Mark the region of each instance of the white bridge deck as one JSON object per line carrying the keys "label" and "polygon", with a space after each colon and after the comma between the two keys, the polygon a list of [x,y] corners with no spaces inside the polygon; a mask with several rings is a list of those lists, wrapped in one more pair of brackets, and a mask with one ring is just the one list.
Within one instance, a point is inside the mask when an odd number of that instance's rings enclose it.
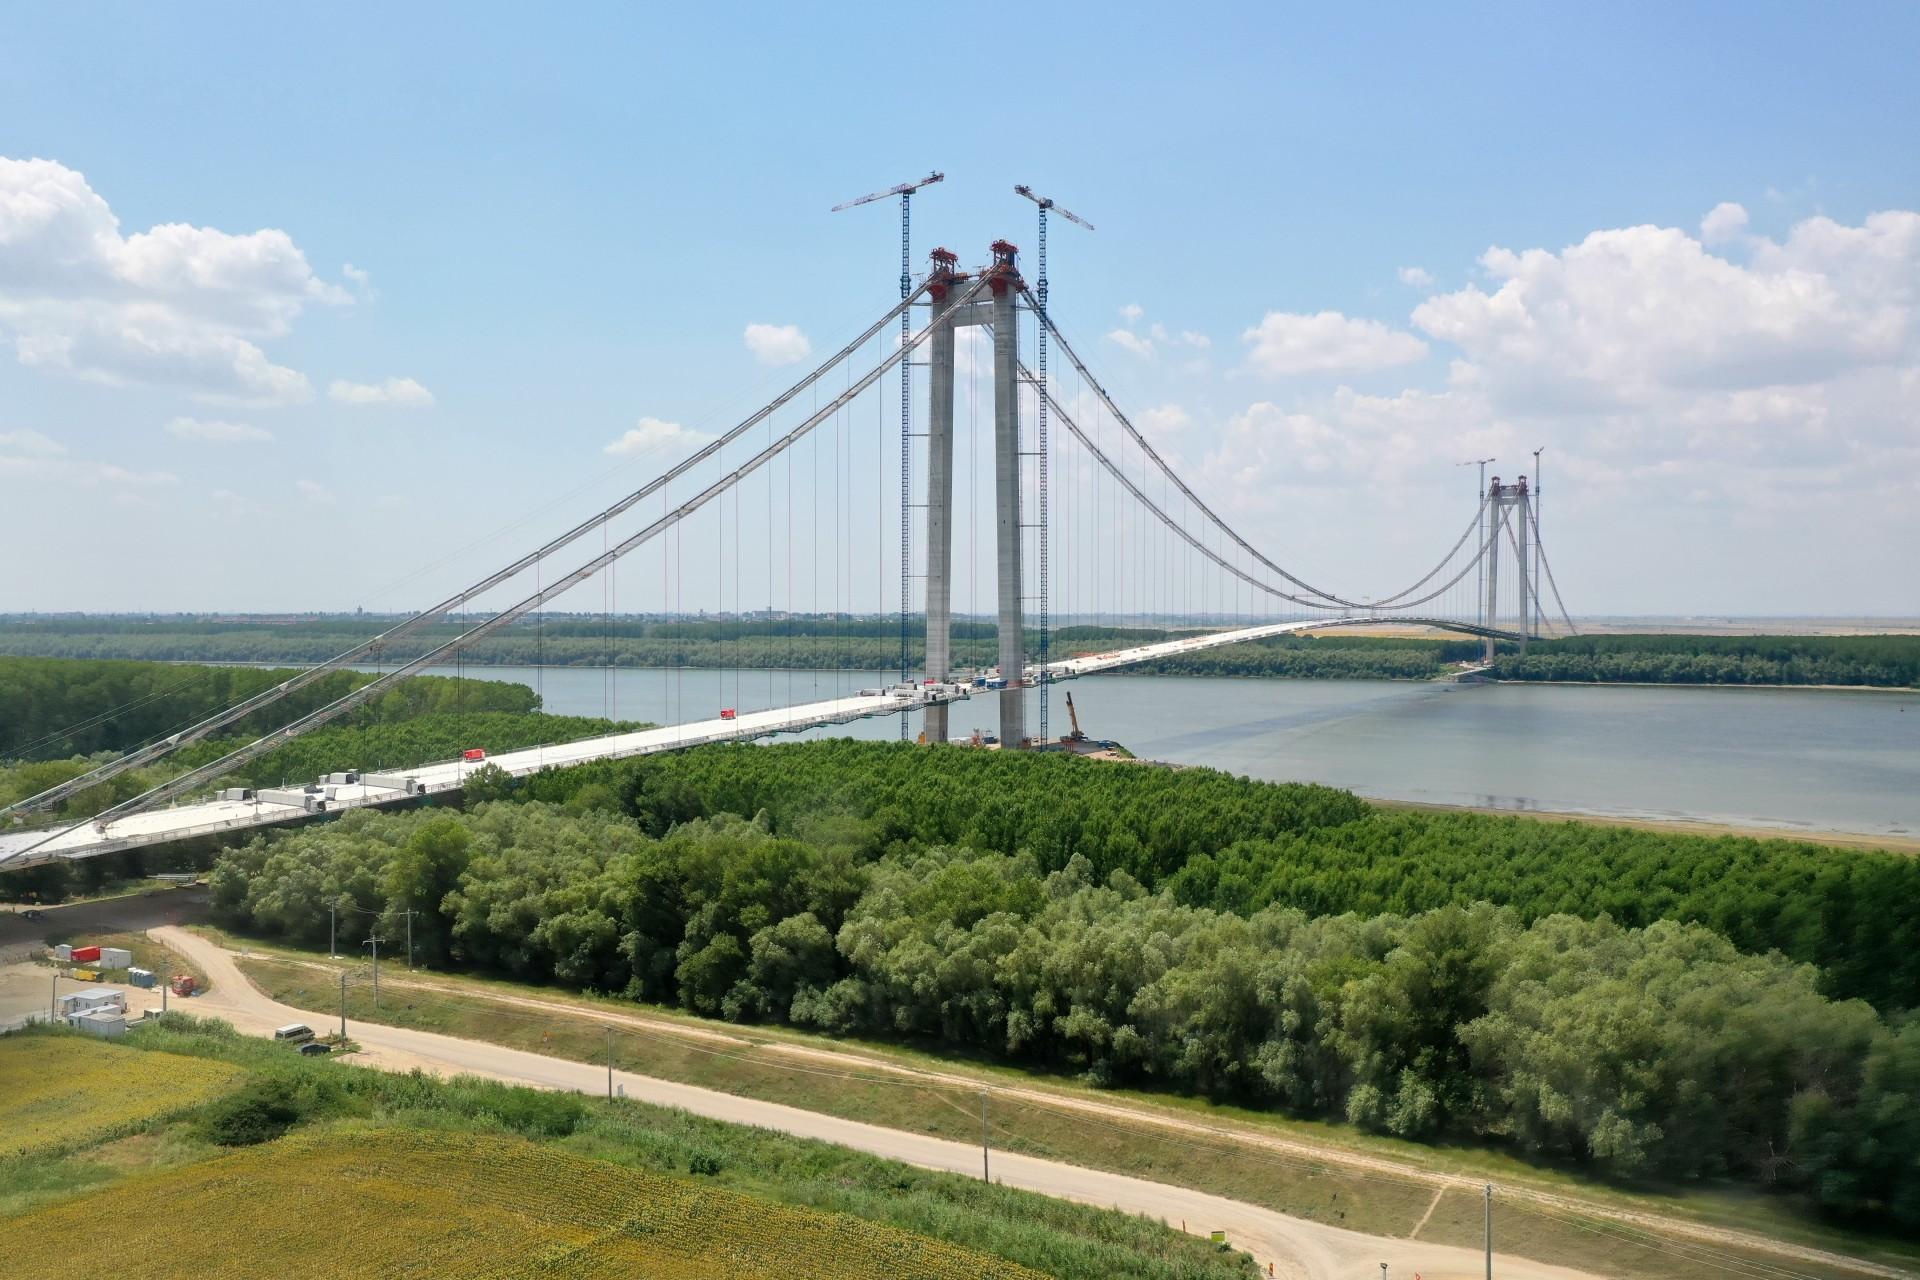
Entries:
{"label": "white bridge deck", "polygon": [[[475,762],[460,760],[378,770],[376,782],[320,784],[308,806],[252,799],[192,802],[124,817],[102,826],[90,821],[0,833],[0,869],[9,870],[183,839],[310,820],[354,809],[392,805],[460,791],[474,770],[490,765],[518,778],[549,768],[673,751],[716,742],[749,740],[910,711],[979,694],[995,697],[999,691],[954,684],[931,686],[891,686],[879,692],[499,753]],[[1163,658],[1291,633],[1360,625],[1423,625],[1481,632],[1449,620],[1360,616],[1270,624],[1206,634],[1051,662],[1044,669],[1048,682],[1066,680]],[[1021,684],[1030,685],[1041,678],[1041,668],[1028,666]]]}

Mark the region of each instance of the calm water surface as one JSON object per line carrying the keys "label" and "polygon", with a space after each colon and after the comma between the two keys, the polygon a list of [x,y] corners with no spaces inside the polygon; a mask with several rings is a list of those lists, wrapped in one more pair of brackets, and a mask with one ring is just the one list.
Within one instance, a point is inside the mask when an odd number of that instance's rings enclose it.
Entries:
{"label": "calm water surface", "polygon": [[[1072,690],[1088,734],[1117,740],[1143,758],[1216,767],[1264,779],[1315,781],[1383,799],[1707,821],[1877,834],[1920,834],[1920,694],[1799,690],[1488,685],[1109,676],[1081,679],[1054,691]],[[602,670],[580,668],[468,667],[467,677],[519,681],[540,690],[548,711],[670,723],[713,716],[724,705],[746,710],[828,698],[881,682],[874,672],[727,670]],[[954,707],[956,735],[998,724],[992,700],[982,697]],[[830,731],[861,738],[896,738],[899,720],[884,717]],[[1052,727],[1066,728],[1064,705],[1055,700]]]}

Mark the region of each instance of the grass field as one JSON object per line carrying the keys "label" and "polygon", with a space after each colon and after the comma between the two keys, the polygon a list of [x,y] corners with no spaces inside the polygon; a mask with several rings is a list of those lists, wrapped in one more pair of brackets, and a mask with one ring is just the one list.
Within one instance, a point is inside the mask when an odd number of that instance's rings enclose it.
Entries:
{"label": "grass field", "polygon": [[[1303,1158],[997,1096],[991,1105],[997,1147],[1225,1194],[1330,1225],[1389,1236],[1406,1236],[1435,1207],[1419,1237],[1474,1247],[1480,1243],[1479,1197],[1452,1191],[1436,1206],[1434,1184]],[[879,1081],[834,1070],[802,1070],[775,1045],[811,1042],[801,1035],[669,1017],[697,1029],[725,1031],[726,1041],[639,1031],[616,1036],[616,1062],[621,1068],[849,1118],[965,1141],[978,1138],[974,1092]],[[390,984],[376,1010],[364,982],[350,987],[349,1018],[461,1036],[584,1061],[605,1060],[605,1024],[622,1009],[657,1014],[618,1002],[580,1001],[578,1018],[500,1005],[499,998],[534,995],[571,1004],[563,995],[512,984],[437,974],[431,980],[452,990],[418,991]],[[1357,1138],[1350,1145],[1364,1154],[1388,1155],[1433,1172],[1487,1171],[1502,1184],[1524,1179],[1552,1192],[1583,1195],[1625,1208],[1669,1213],[1910,1267],[1914,1253],[1799,1219],[1754,1193],[1733,1199],[1628,1194],[1481,1151],[1456,1151]],[[1502,1246],[1532,1257],[1633,1280],[1658,1280],[1674,1274],[1674,1240],[1503,1197],[1499,1210]],[[325,969],[262,957],[241,966],[265,992],[298,1008],[331,1008],[337,999],[337,980]],[[1310,1137],[1326,1129],[1202,1103],[1155,1097],[1151,1101],[1209,1123],[1241,1123],[1282,1136]],[[869,1046],[844,1045],[917,1067],[980,1077],[982,1084],[1031,1085],[1030,1076]],[[1795,1258],[1789,1270],[1806,1280],[1844,1280],[1862,1272]],[[1780,1265],[1777,1256],[1719,1247],[1714,1251],[1740,1270]]]}
{"label": "grass field", "polygon": [[732,1280],[740,1275],[776,1273],[799,1280],[1040,1280],[1040,1273],[986,1255],[861,1220],[761,1201],[713,1185],[622,1168],[517,1138],[470,1133],[370,1129],[297,1136],[204,1163],[135,1178],[117,1188],[116,1198],[192,1209],[156,1215],[136,1232],[99,1232],[96,1205],[81,1199],[31,1212],[10,1223],[9,1272],[20,1276],[53,1275],[71,1269],[75,1239],[86,1238],[87,1270],[122,1277],[220,1279],[274,1273],[377,1278],[408,1274],[473,1277],[652,1277],[658,1280]]}
{"label": "grass field", "polygon": [[[443,1152],[426,1183],[394,1194],[422,1198],[422,1214],[438,1215],[442,1166],[456,1187],[468,1174],[436,1144],[462,1136],[501,1139],[566,1158],[543,1176],[564,1185],[575,1165],[723,1193],[750,1205],[755,1221],[781,1223],[786,1211],[841,1224],[836,1235],[804,1234],[793,1247],[820,1250],[851,1231],[871,1254],[881,1241],[902,1237],[922,1243],[903,1253],[875,1253],[887,1266],[870,1272],[835,1265],[843,1275],[1043,1275],[1065,1280],[1252,1280],[1254,1261],[1154,1221],[954,1175],[922,1170],[836,1146],[627,1100],[610,1103],[469,1078],[451,1080],[362,1069],[335,1060],[298,1058],[263,1038],[238,1034],[224,1024],[177,1013],[110,1046],[63,1030],[35,1030],[0,1041],[18,1056],[0,1060],[0,1078],[11,1082],[22,1068],[97,1072],[131,1057],[152,1057],[175,1073],[206,1065],[236,1072],[240,1082],[213,1102],[98,1143],[81,1138],[53,1153],[0,1159],[0,1276],[54,1275],[53,1269],[20,1266],[14,1241],[70,1219],[43,1216],[85,1205],[145,1203],[203,1185],[192,1180],[208,1169],[254,1167],[231,1164],[212,1119],[278,1083],[298,1113],[287,1136],[246,1150],[260,1154],[330,1136],[362,1144],[370,1137]],[[207,1239],[188,1233],[207,1267],[171,1270],[171,1258],[110,1269],[126,1275],[342,1274],[331,1257],[306,1265],[235,1270],[239,1259],[260,1260],[253,1237],[232,1231],[244,1216],[221,1204],[192,1212]],[[410,1270],[403,1266],[363,1274],[512,1275],[453,1262]],[[734,1261],[726,1275],[828,1274]],[[623,1274],[670,1277],[716,1274],[661,1264],[632,1267]],[[263,1183],[267,1199],[326,1208],[306,1192],[284,1194]],[[331,1227],[338,1237],[367,1214],[348,1205]],[[953,1254],[974,1260],[958,1271],[918,1270]],[[553,1274],[587,1274],[560,1255]],[[188,1190],[196,1205],[213,1205],[218,1197]],[[531,1243],[515,1259],[536,1257]]]}
{"label": "grass field", "polygon": [[166,1116],[190,1110],[233,1087],[246,1074],[240,1067],[201,1058],[139,1051],[94,1040],[63,1036],[25,1036],[0,1039],[0,1154],[0,1160],[64,1150],[130,1132]]}

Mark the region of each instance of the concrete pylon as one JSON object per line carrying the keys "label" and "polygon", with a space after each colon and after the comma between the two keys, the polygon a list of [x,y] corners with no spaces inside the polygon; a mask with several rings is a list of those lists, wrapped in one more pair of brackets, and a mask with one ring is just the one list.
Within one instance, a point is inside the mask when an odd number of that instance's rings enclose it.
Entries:
{"label": "concrete pylon", "polygon": [[[951,675],[951,577],[952,555],[953,445],[956,342],[953,324],[936,327],[929,341],[930,384],[928,453],[925,674],[943,682]],[[955,271],[957,256],[941,247],[934,251],[929,293],[933,320],[936,324],[953,302],[953,285],[961,278]],[[941,704],[927,707],[924,713],[924,736],[929,743],[946,742],[949,737],[949,706]]]}
{"label": "concrete pylon", "polygon": [[1015,303],[1021,284],[1015,264],[1016,246],[1002,239],[992,244],[991,310],[994,340],[995,456],[999,665],[1007,686],[1000,694],[1000,736],[1002,749],[1018,749],[1025,742],[1025,692],[1021,685],[1025,667],[1017,324]]}

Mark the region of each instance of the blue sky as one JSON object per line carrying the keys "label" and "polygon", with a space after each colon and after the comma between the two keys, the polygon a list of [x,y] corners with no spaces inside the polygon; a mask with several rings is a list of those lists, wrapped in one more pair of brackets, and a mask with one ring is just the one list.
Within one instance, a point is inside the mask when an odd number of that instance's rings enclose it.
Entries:
{"label": "blue sky", "polygon": [[[977,261],[993,236],[1031,237],[1033,212],[1008,189],[1027,181],[1098,224],[1094,234],[1055,224],[1054,314],[1157,441],[1278,560],[1363,592],[1415,577],[1471,509],[1458,459],[1548,446],[1555,563],[1576,612],[1920,613],[1920,578],[1882,562],[1920,532],[1920,152],[1912,146],[1920,10],[1901,5],[1744,5],[1301,9],[1267,6],[832,9],[430,6],[44,8],[12,14],[0,43],[0,157],[53,162],[0,183],[0,540],[17,551],[0,582],[0,609],[413,607],[576,512],[559,506],[483,547],[466,544],[571,491],[589,503],[645,478],[652,455],[612,476],[606,447],[645,420],[712,432],[750,411],[794,372],[742,340],[748,325],[794,326],[824,352],[890,304],[897,270],[891,206],[828,215],[831,204],[938,166],[949,178],[916,202],[916,257],[939,240]],[[107,209],[123,241],[177,223],[207,233],[113,249],[111,291],[65,254],[62,227],[97,228]],[[51,184],[78,204],[29,228],[24,199]],[[861,517],[854,556],[884,562],[885,527]],[[166,312],[129,339],[128,289]],[[651,607],[637,579],[621,606]]]}

